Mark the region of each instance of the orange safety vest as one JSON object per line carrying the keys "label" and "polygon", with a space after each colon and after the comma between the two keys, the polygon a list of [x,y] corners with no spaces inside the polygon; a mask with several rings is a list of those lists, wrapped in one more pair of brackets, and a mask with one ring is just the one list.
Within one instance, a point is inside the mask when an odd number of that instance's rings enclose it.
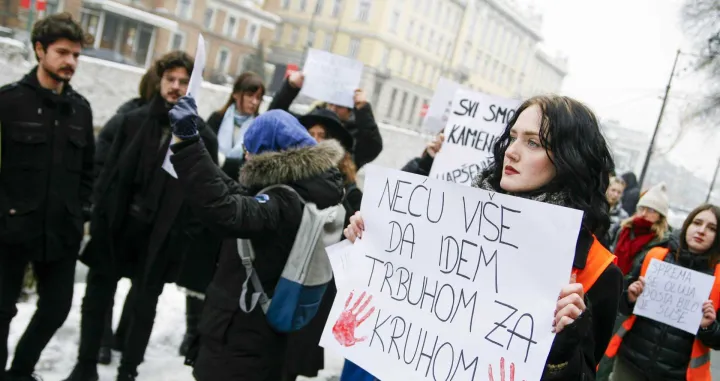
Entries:
{"label": "orange safety vest", "polygon": [[[686,375],[687,381],[712,381],[710,366],[710,349],[696,339],[693,344],[690,361]],[[612,360],[617,354],[622,342],[623,337],[631,330],[637,318],[634,314],[625,320],[620,328],[610,341],[605,353],[605,357]],[[643,262],[640,275],[644,276],[653,258],[663,261],[670,250],[666,248],[657,247],[649,251]],[[715,268],[715,281],[711,291],[710,298],[716,307],[720,306],[720,263]]]}
{"label": "orange safety vest", "polygon": [[576,282],[582,284],[584,292],[587,293],[597,280],[610,264],[616,262],[616,256],[611,253],[593,236],[593,243],[588,253],[585,268],[581,270],[573,268],[572,273],[576,275]]}

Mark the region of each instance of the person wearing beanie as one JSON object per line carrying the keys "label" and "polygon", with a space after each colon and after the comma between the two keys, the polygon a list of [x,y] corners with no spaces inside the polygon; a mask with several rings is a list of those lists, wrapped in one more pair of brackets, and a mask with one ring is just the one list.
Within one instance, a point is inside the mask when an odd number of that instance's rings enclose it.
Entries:
{"label": "person wearing beanie", "polygon": [[297,234],[303,212],[303,204],[295,193],[283,188],[273,188],[261,194],[256,193],[272,185],[286,185],[292,188],[304,199],[322,209],[340,204],[343,198],[343,176],[336,167],[345,152],[335,139],[317,143],[295,117],[282,110],[269,111],[256,118],[245,134],[243,141],[246,161],[240,172],[239,184],[214,164],[202,141],[198,138],[196,126],[197,110],[192,97],[183,97],[169,113],[176,141],[172,148],[171,161],[177,173],[180,184],[195,213],[214,231],[224,237],[215,274],[206,292],[205,304],[198,328],[200,336],[200,350],[194,361],[194,377],[200,381],[276,381],[282,379],[282,368],[288,336],[272,329],[261,309],[255,309],[249,313],[241,312],[238,301],[247,275],[237,251],[237,238],[250,239],[257,257],[253,263],[265,291],[271,295],[281,275]]}
{"label": "person wearing beanie", "polygon": [[650,248],[667,243],[669,228],[667,220],[669,209],[666,187],[665,183],[660,183],[647,191],[639,200],[635,214],[622,222],[617,232],[612,249],[618,260],[618,265],[626,276],[632,268],[634,260],[639,254],[647,252]]}

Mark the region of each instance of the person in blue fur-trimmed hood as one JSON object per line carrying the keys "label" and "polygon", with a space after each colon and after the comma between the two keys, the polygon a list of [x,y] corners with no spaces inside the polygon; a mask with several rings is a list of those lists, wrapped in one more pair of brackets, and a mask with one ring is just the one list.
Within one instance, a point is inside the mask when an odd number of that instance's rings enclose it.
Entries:
{"label": "person in blue fur-trimmed hood", "polygon": [[280,277],[297,234],[303,212],[303,204],[293,192],[279,188],[269,190],[264,194],[256,195],[260,190],[275,184],[288,184],[304,199],[324,208],[340,204],[343,196],[343,178],[336,166],[343,157],[343,148],[334,139],[317,144],[295,117],[282,110],[270,111],[256,118],[245,134],[244,142],[246,161],[240,172],[239,184],[216,166],[198,136],[195,123],[197,112],[194,99],[185,97],[169,112],[177,142],[173,147],[172,162],[193,209],[206,224],[225,238],[214,278],[207,290],[204,309],[199,323],[200,349],[194,364],[194,375],[197,380],[227,381],[276,381],[281,379],[281,370],[287,335],[272,330],[260,308],[246,314],[240,311],[238,303],[246,273],[238,254],[236,239],[251,239],[256,255],[254,263],[263,287],[270,298]]}

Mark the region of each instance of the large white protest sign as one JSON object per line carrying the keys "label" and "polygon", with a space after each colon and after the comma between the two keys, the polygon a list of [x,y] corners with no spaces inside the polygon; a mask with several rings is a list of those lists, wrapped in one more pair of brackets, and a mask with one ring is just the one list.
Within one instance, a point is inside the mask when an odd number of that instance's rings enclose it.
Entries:
{"label": "large white protest sign", "polygon": [[515,374],[515,380],[540,380],[554,336],[551,330],[557,299],[561,288],[569,282],[577,237],[583,213],[579,211],[463,186],[412,174],[370,165],[367,169],[361,210],[366,230],[363,235],[350,249],[350,287],[339,290],[321,340],[322,345],[352,361],[382,380],[487,380],[490,368],[498,381],[502,373]]}
{"label": "large white protest sign", "polygon": [[[190,78],[186,95],[192,96],[197,103],[199,100],[199,94],[203,80],[202,74],[206,63],[205,43],[202,34],[199,34],[193,68]],[[162,168],[174,178],[178,177],[176,172],[170,160],[170,156],[173,155],[169,147],[162,166]]]}
{"label": "large white protest sign", "polygon": [[436,134],[444,129],[448,121],[450,115],[452,103],[456,92],[463,88],[459,83],[450,80],[440,76],[437,84],[423,123],[423,128],[427,131]]}
{"label": "large white protest sign", "polygon": [[699,328],[702,317],[702,305],[709,297],[715,277],[656,259],[652,259],[648,267],[645,277],[646,282],[642,293],[636,302],[633,313],[674,327],[688,332],[695,335]]}
{"label": "large white protest sign", "polygon": [[303,67],[304,81],[301,94],[326,102],[351,108],[354,106],[353,98],[355,90],[359,88],[364,66],[362,62],[327,52],[322,50],[310,49]]}
{"label": "large white protest sign", "polygon": [[430,173],[430,177],[466,185],[470,185],[478,173],[488,166],[492,158],[492,148],[506,126],[509,120],[513,117],[520,101],[491,96],[483,93],[464,90],[456,91],[452,104],[450,116],[444,131],[445,139],[441,151],[437,154]]}

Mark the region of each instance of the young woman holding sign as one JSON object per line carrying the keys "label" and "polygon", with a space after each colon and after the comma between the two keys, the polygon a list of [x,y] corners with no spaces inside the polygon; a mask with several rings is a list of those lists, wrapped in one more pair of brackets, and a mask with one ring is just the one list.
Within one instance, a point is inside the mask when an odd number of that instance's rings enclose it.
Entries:
{"label": "young woman holding sign", "polygon": [[609,379],[619,381],[672,380],[708,381],[712,379],[710,372],[710,349],[720,349],[720,325],[717,321],[717,308],[720,304],[720,238],[717,234],[717,225],[720,218],[720,209],[716,206],[707,204],[699,207],[691,212],[685,221],[678,239],[672,239],[668,248],[660,247],[652,249],[635,267],[630,274],[630,285],[621,299],[620,309],[624,312],[631,315],[635,303],[643,291],[645,284],[644,275],[652,258],[715,276],[715,281],[709,298],[702,307],[703,317],[696,335],[647,318],[632,315],[626,320],[607,348],[606,357],[614,360],[614,369]]}
{"label": "young woman holding sign", "polygon": [[[578,236],[571,280],[560,292],[553,327],[546,327],[557,333],[547,361],[542,381],[554,380],[573,381],[594,378],[596,366],[610,340],[622,289],[622,275],[618,267],[613,263],[615,258],[599,242],[594,235],[607,229],[609,225],[608,204],[605,194],[614,164],[594,114],[586,106],[568,97],[552,96],[542,96],[529,99],[521,105],[494,147],[494,163],[477,178],[473,185],[483,189],[552,204],[578,209],[584,212],[582,227]],[[361,214],[357,213],[345,231],[346,237],[352,241],[363,236],[364,224]]]}

